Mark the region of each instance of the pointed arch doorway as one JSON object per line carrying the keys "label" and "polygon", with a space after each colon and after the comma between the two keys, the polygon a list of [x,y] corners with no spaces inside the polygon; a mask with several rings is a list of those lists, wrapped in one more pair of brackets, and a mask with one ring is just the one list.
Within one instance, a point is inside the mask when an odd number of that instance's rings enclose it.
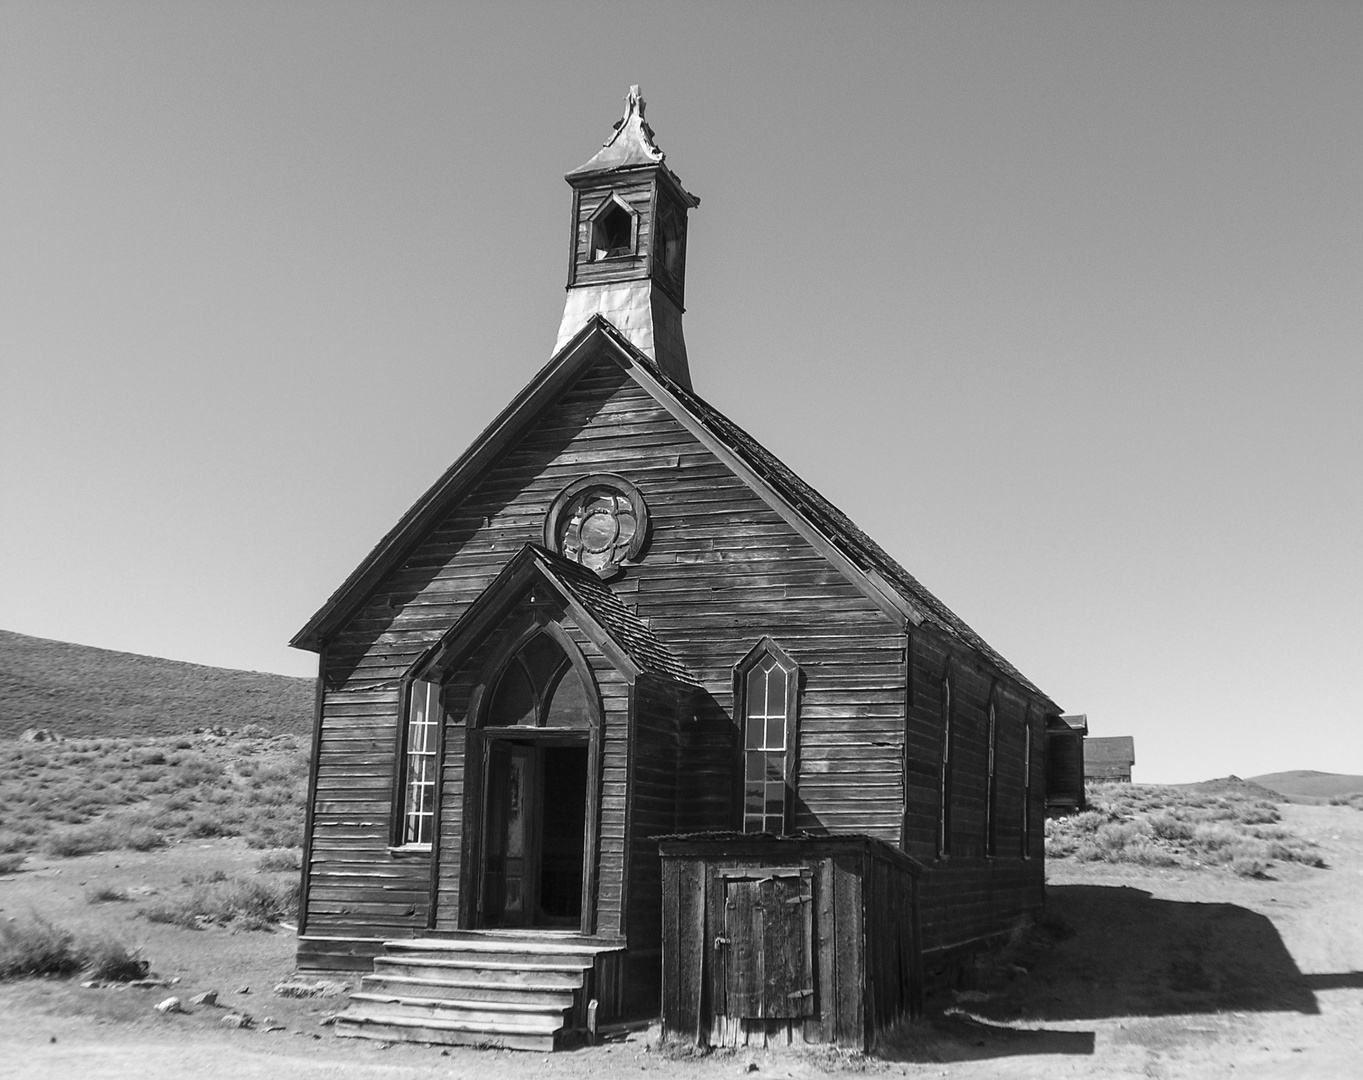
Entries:
{"label": "pointed arch doorway", "polygon": [[560,626],[548,622],[516,636],[514,644],[504,652],[487,684],[490,690],[478,725],[484,750],[483,821],[476,923],[483,928],[540,928],[588,932],[594,861],[594,756],[601,715],[599,697],[588,664]]}

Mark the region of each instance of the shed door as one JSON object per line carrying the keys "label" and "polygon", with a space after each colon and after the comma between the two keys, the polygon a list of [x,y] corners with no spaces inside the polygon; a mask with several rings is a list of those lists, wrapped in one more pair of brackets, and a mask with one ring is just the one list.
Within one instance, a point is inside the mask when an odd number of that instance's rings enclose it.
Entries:
{"label": "shed door", "polygon": [[726,882],[723,944],[727,959],[716,970],[722,981],[723,1012],[730,1017],[775,1019],[811,1016],[815,1013],[812,947],[813,904],[810,873],[805,871],[760,878],[731,879]]}

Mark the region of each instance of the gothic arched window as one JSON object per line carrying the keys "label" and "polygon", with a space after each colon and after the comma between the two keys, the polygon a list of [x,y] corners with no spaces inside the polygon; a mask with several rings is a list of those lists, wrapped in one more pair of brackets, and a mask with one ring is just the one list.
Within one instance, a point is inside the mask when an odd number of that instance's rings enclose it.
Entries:
{"label": "gothic arched window", "polygon": [[771,833],[779,836],[785,832],[796,771],[796,750],[799,666],[769,638],[765,638],[735,667],[735,705],[744,738],[743,832],[748,833]]}
{"label": "gothic arched window", "polygon": [[577,673],[562,646],[548,633],[542,632],[532,638],[507,662],[496,683],[484,721],[485,726],[588,727],[592,713],[586,685]]}
{"label": "gothic arched window", "polygon": [[953,726],[952,689],[949,672],[942,680],[941,701],[943,720],[942,739],[940,755],[940,797],[938,831],[938,854],[943,857],[950,855],[952,838],[953,762],[955,743]]}

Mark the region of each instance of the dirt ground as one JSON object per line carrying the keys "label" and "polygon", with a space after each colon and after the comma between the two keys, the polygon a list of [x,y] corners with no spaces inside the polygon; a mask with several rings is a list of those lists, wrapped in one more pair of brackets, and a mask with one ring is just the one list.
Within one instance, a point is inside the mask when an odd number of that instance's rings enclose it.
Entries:
{"label": "dirt ground", "polygon": [[[215,869],[249,873],[258,854],[233,841],[178,845],[165,853],[110,853],[64,860],[34,859],[21,873],[0,878],[0,919],[36,910],[62,925],[113,928],[142,947],[157,975],[181,980],[169,989],[86,989],[69,980],[28,980],[0,986],[0,1078],[314,1078],[405,1080],[426,1077],[636,1077],[644,1073],[701,1080],[738,1074],[797,1078],[837,1073],[947,1077],[1276,1078],[1322,1080],[1363,1078],[1363,813],[1342,806],[1283,806],[1285,824],[1319,843],[1330,868],[1278,867],[1271,880],[1245,880],[1221,873],[1052,863],[1048,902],[1051,921],[1069,929],[1034,937],[1011,956],[1019,968],[975,991],[938,996],[932,1016],[889,1035],[876,1056],[753,1050],[682,1057],[658,1049],[647,1031],[614,1043],[549,1056],[506,1051],[393,1046],[337,1038],[321,1022],[343,999],[281,999],[271,988],[291,974],[292,935],[152,925],[135,915],[141,897],[171,895],[185,875]],[[218,990],[224,1006],[196,1008],[191,1015],[160,1016],[151,1007],[170,993],[186,999],[205,989]],[[125,888],[132,900],[91,905],[85,897],[95,884]],[[228,1030],[220,1021],[229,1008],[250,1012],[254,1027]]]}

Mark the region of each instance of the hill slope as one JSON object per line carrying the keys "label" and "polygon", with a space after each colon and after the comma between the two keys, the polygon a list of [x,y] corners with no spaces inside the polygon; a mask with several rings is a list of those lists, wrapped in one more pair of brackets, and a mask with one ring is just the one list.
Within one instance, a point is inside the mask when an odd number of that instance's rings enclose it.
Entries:
{"label": "hill slope", "polygon": [[234,729],[256,723],[275,733],[310,734],[313,704],[313,681],[309,679],[212,667],[108,650],[0,631],[0,737],[14,737],[27,728],[48,728],[65,737],[129,737],[178,734],[216,725]]}
{"label": "hill slope", "polygon": [[1263,775],[1249,778],[1288,797],[1305,797],[1328,798],[1363,792],[1363,776],[1330,773],[1308,770],[1298,770]]}

